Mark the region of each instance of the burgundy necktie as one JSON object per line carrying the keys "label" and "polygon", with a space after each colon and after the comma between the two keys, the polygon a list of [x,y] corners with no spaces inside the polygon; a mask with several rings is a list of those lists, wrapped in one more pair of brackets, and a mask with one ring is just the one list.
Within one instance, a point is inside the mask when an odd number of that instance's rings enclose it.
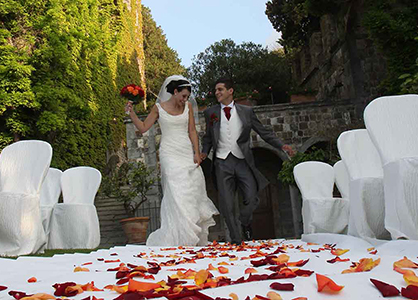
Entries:
{"label": "burgundy necktie", "polygon": [[228,120],[228,122],[231,116],[230,111],[231,111],[231,107],[226,106],[226,107],[223,108],[225,113],[225,115]]}

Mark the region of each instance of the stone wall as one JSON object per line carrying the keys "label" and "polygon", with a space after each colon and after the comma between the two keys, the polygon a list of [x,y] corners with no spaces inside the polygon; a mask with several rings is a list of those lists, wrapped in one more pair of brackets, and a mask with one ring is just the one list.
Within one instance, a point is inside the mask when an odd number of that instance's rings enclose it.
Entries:
{"label": "stone wall", "polygon": [[369,101],[378,96],[377,88],[386,74],[386,62],[368,37],[367,33],[361,24],[362,14],[362,6],[361,1],[343,17],[332,15],[323,15],[320,20],[320,31],[312,34],[307,45],[295,55],[292,68],[293,80],[298,85],[300,90],[317,90],[316,100],[323,101],[334,101],[350,99],[354,99],[365,106]]}

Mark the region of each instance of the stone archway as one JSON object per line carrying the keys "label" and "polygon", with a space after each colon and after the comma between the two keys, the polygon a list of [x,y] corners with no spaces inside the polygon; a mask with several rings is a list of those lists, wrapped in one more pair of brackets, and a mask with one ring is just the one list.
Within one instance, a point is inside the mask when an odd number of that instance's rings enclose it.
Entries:
{"label": "stone archway", "polygon": [[328,145],[329,143],[329,138],[322,137],[318,137],[314,136],[305,141],[302,145],[299,150],[299,152],[305,153],[308,149],[310,149],[314,146],[316,146],[318,148],[323,149],[323,145]]}
{"label": "stone archway", "polygon": [[253,229],[253,235],[255,239],[264,239],[293,236],[293,224],[289,190],[288,186],[281,183],[277,176],[282,166],[283,161],[275,152],[266,148],[256,147],[252,149],[257,169],[269,180],[270,184],[259,194],[260,204],[254,213],[252,225]]}

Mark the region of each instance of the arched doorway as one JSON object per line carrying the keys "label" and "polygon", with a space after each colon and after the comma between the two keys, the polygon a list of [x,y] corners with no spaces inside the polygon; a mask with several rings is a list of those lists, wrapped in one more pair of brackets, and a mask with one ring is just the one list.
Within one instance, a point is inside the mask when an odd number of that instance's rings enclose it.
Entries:
{"label": "arched doorway", "polygon": [[287,185],[283,185],[281,181],[277,177],[283,162],[273,151],[263,148],[254,148],[252,149],[257,169],[269,180],[270,184],[259,194],[260,202],[259,206],[254,212],[252,225],[253,229],[253,235],[255,239],[266,239],[293,236],[293,225],[289,189]]}

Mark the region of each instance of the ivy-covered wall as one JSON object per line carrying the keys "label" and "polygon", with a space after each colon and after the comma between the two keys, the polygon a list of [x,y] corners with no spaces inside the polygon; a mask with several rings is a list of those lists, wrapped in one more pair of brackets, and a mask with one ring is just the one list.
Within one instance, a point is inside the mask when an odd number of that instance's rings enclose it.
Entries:
{"label": "ivy-covered wall", "polygon": [[106,162],[106,151],[119,148],[124,137],[124,102],[118,95],[121,87],[130,83],[145,85],[141,6],[141,0],[0,0],[0,150],[9,144],[20,139],[40,139],[50,142],[54,150],[52,166],[64,169],[74,166],[87,165],[102,169]]}

